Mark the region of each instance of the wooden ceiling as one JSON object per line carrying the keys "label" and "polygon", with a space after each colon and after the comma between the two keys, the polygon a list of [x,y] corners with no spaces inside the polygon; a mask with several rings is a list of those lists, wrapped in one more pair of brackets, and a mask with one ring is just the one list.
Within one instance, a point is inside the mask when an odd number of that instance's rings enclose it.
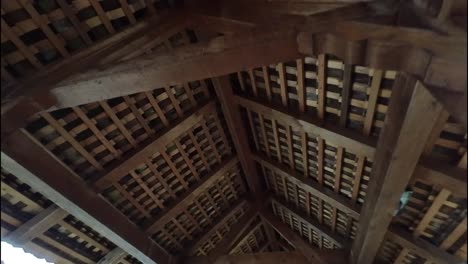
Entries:
{"label": "wooden ceiling", "polygon": [[[466,23],[466,2],[453,0],[427,1],[275,1],[35,0],[2,0],[2,114],[1,239],[54,263],[155,263],[159,264],[196,263],[346,263],[451,264],[467,262],[467,220]],[[400,209],[400,198],[405,191],[413,192]]]}

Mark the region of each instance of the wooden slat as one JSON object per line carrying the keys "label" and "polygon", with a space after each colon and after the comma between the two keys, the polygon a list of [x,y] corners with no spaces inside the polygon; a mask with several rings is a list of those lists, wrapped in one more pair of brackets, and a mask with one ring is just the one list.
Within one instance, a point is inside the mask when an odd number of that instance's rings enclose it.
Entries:
{"label": "wooden slat", "polygon": [[346,127],[347,123],[348,113],[350,103],[352,87],[352,79],[353,66],[350,64],[344,64],[343,83],[341,98],[340,115],[340,124],[342,127]]}
{"label": "wooden slat", "polygon": [[[214,79],[214,84],[216,93],[220,101],[224,116],[237,153],[243,170],[246,175],[248,186],[255,196],[262,194],[262,188],[260,182],[260,178],[257,174],[254,162],[253,161],[250,156],[250,152],[247,133],[244,127],[242,127],[242,122],[238,106],[235,103],[232,85],[228,76],[225,76]],[[257,146],[258,149],[258,142],[256,142]]]}
{"label": "wooden slat", "polygon": [[131,24],[135,24],[137,22],[135,17],[133,13],[129,7],[128,2],[128,0],[119,0],[120,4],[125,15],[127,17]]}
{"label": "wooden slat", "polygon": [[197,197],[207,190],[206,189],[213,185],[215,181],[226,174],[230,170],[235,167],[238,161],[237,158],[231,158],[218,165],[216,170],[212,173],[208,175],[201,181],[192,186],[190,190],[185,192],[180,196],[157,217],[157,218],[146,224],[145,231],[146,229],[149,234],[161,228],[162,225],[166,224],[166,222],[173,218],[183,210]]}
{"label": "wooden slat", "polygon": [[467,229],[467,218],[465,215],[465,218],[456,226],[454,230],[450,232],[450,233],[443,241],[439,247],[443,250],[447,250],[449,248],[459,239],[464,235]]}
{"label": "wooden slat", "polygon": [[327,63],[326,56],[325,54],[322,54],[318,55],[318,73],[317,80],[318,84],[317,91],[318,99],[317,106],[317,110],[318,116],[320,119],[324,119],[326,107],[326,79],[327,79],[326,75],[326,71]]}
{"label": "wooden slat", "polygon": [[269,72],[269,67],[266,66],[262,66],[262,71],[265,84],[265,86],[267,97],[269,101],[270,103],[272,99],[272,97],[271,82]]}
{"label": "wooden slat", "polygon": [[299,110],[302,112],[306,112],[306,95],[305,76],[304,63],[304,59],[301,58],[296,60],[297,74],[297,90],[299,106]]}
{"label": "wooden slat", "polygon": [[169,255],[149,238],[146,234],[107,202],[104,198],[91,191],[85,182],[84,182],[38,142],[24,131],[17,131],[9,137],[3,139],[1,158],[2,167],[12,173],[35,190],[41,193],[56,204],[77,218],[88,226],[92,226],[95,230],[99,230],[100,234],[139,260],[144,263],[170,263]]}
{"label": "wooden slat", "polygon": [[365,157],[363,156],[359,156],[357,161],[355,173],[353,182],[352,197],[351,197],[354,202],[356,202],[358,197],[360,188],[360,184],[364,168],[365,162]]}
{"label": "wooden slat", "polygon": [[289,96],[287,83],[285,66],[284,65],[283,63],[279,63],[277,67],[277,69],[279,76],[280,91],[282,104],[285,108],[286,107],[288,106]]}
{"label": "wooden slat", "polygon": [[432,262],[436,263],[445,264],[464,263],[464,261],[460,258],[452,255],[440,249],[428,242],[422,239],[414,238],[411,234],[407,232],[402,229],[395,227],[390,227],[389,231],[387,232],[386,236],[389,240],[393,241],[403,247]]}
{"label": "wooden slat", "polygon": [[183,133],[190,129],[193,126],[201,121],[206,113],[213,111],[214,103],[212,102],[208,102],[194,110],[193,114],[178,122],[171,127],[163,130],[159,135],[155,135],[146,140],[145,142],[135,149],[130,151],[122,157],[122,159],[118,160],[111,165],[105,174],[98,179],[93,184],[97,190],[103,190],[119,177],[123,176],[143,162],[147,158],[159,151],[162,151],[165,146],[179,137]]}
{"label": "wooden slat", "polygon": [[250,79],[251,86],[253,93],[254,96],[258,96],[258,92],[255,76],[254,71],[253,69],[249,69],[248,72]]}
{"label": "wooden slat", "polygon": [[[442,107],[422,85],[414,79],[400,72],[395,81],[392,90],[392,97],[386,119],[393,122],[386,122],[380,136],[371,174],[371,179],[367,192],[366,201],[362,210],[357,236],[354,242],[351,255],[351,262],[362,264],[372,263],[384,238],[384,234],[390,224],[393,213],[396,209],[401,195],[409,182],[434,124],[437,120],[438,114],[442,111]],[[425,122],[419,122],[423,118]]]}
{"label": "wooden slat", "polygon": [[54,205],[52,205],[28,221],[2,239],[18,247],[22,247],[33,239],[41,235],[53,226],[60,220],[69,214],[68,213]]}
{"label": "wooden slat", "polygon": [[364,122],[363,133],[369,136],[371,133],[371,131],[373,123],[380,89],[380,85],[383,77],[383,71],[381,70],[375,70],[372,77],[372,82],[370,87],[369,96],[367,103],[366,114]]}

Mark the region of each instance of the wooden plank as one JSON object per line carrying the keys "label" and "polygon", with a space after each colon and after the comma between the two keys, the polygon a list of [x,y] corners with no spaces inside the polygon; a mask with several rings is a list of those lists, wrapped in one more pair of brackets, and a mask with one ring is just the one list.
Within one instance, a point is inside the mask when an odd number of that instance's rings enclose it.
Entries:
{"label": "wooden plank", "polygon": [[272,99],[272,97],[271,83],[269,71],[269,67],[265,66],[262,66],[262,71],[265,84],[265,86],[267,97],[269,101],[270,103]]}
{"label": "wooden plank", "polygon": [[99,231],[99,233],[143,263],[161,264],[170,262],[170,256],[147,236],[144,232],[112,206],[102,197],[90,189],[86,183],[32,137],[23,130],[11,134],[8,138],[4,138],[2,144],[1,162],[3,167],[12,173],[22,181],[44,195],[53,202],[74,216],[87,225]]}
{"label": "wooden plank", "polygon": [[248,72],[250,79],[251,86],[252,90],[254,96],[258,96],[258,92],[255,76],[254,71],[253,69],[249,69]]}
{"label": "wooden plank", "polygon": [[350,99],[352,88],[352,81],[353,65],[349,64],[344,64],[343,83],[341,98],[340,115],[340,124],[342,127],[346,127],[347,123],[349,108],[351,97]]}
{"label": "wooden plank", "polygon": [[157,217],[144,225],[145,229],[148,233],[152,233],[161,228],[168,221],[173,218],[188,206],[193,200],[204,192],[211,186],[221,177],[225,175],[228,171],[232,169],[237,165],[238,159],[236,158],[231,158],[226,160],[222,163],[218,165],[216,170],[208,175],[201,181],[192,186],[190,190],[185,192],[181,195]]}
{"label": "wooden plank", "polygon": [[307,93],[305,83],[305,82],[304,59],[302,58],[296,60],[297,76],[296,74],[297,80],[297,92],[299,105],[299,109],[302,113],[306,111],[306,102],[307,98],[306,93]]}
{"label": "wooden plank", "polygon": [[[290,33],[280,34],[261,34],[232,37],[224,36],[208,41],[181,47],[176,49],[171,53],[154,53],[147,56],[112,65],[98,71],[93,70],[74,76],[53,89],[52,93],[57,97],[60,107],[72,106],[150,90],[159,87],[196,80],[200,80],[232,73],[246,67],[251,68],[269,64],[274,62],[287,60],[299,56],[294,34]],[[148,68],[150,64],[154,66]]]}
{"label": "wooden plank", "polygon": [[318,97],[317,106],[318,117],[323,120],[325,115],[326,109],[326,79],[327,81],[326,73],[327,63],[326,56],[325,54],[321,54],[319,55],[318,56],[318,68],[317,83],[318,81],[317,93]]}
{"label": "wooden plank", "polygon": [[288,106],[289,96],[287,83],[285,66],[284,65],[283,63],[279,63],[277,66],[277,70],[279,75],[279,79],[280,91],[282,104],[285,108],[286,107]]}
{"label": "wooden plank", "polygon": [[129,1],[127,0],[119,0],[121,7],[126,17],[127,17],[131,24],[135,24],[137,22],[136,19],[127,2]]}
{"label": "wooden plank", "polygon": [[364,134],[368,136],[371,134],[372,124],[373,126],[374,117],[376,109],[378,97],[380,89],[380,85],[383,78],[383,71],[381,70],[375,70],[372,78],[372,82],[370,87],[369,90],[369,97],[367,103],[366,113],[363,130]]}
{"label": "wooden plank", "polygon": [[392,241],[422,257],[430,261],[435,263],[446,264],[452,264],[456,263],[460,264],[465,262],[464,260],[456,256],[450,254],[440,249],[428,242],[424,240],[419,238],[415,238],[409,233],[403,229],[392,226],[389,230],[386,235],[387,239]]}
{"label": "wooden plank", "polygon": [[309,137],[319,137],[327,141],[333,142],[335,144],[343,147],[351,152],[368,157],[373,157],[375,152],[375,141],[369,138],[354,132],[352,133],[347,129],[343,129],[332,124],[324,123],[316,119],[311,119],[308,115],[288,113],[284,110],[273,106],[268,106],[253,99],[249,99],[240,96],[236,96],[241,106],[261,114],[270,119],[275,119],[282,122],[284,124],[288,124],[297,129],[303,129],[308,133]]}
{"label": "wooden plank", "polygon": [[280,164],[258,154],[253,154],[252,157],[257,162],[273,171],[294,184],[298,185],[319,198],[323,200],[342,211],[348,214],[355,219],[359,219],[360,206],[356,204],[351,203],[348,199],[321,185],[311,178],[305,177],[299,173],[282,164]]}
{"label": "wooden plank", "polygon": [[[383,130],[380,136],[375,156],[365,203],[361,213],[357,237],[354,242],[351,254],[351,263],[367,264],[373,261],[384,238],[384,234],[390,224],[393,214],[397,207],[400,197],[410,180],[433,126],[437,120],[438,114],[442,111],[442,107],[425,88],[422,84],[406,74],[400,73],[395,80],[392,90],[392,97],[387,114],[387,119],[393,122],[385,122]],[[419,122],[423,118],[425,122]]]}
{"label": "wooden plank", "polygon": [[249,144],[247,140],[248,136],[246,129],[243,127],[239,109],[236,104],[235,97],[233,93],[233,88],[228,76],[215,78],[213,83],[215,88],[215,91],[220,101],[222,109],[226,122],[243,170],[246,175],[247,183],[254,196],[258,197],[263,191],[260,182],[260,176],[257,174],[255,165],[253,160],[250,156]]}
{"label": "wooden plank", "polygon": [[56,224],[60,220],[69,214],[68,213],[54,205],[52,205],[19,227],[2,239],[9,242],[9,243],[18,247],[22,247],[33,239],[41,235]]}
{"label": "wooden plank", "polygon": [[123,259],[127,254],[125,251],[120,248],[117,247],[111,251],[99,260],[97,264],[110,264],[119,263],[119,261]]}
{"label": "wooden plank", "polygon": [[194,110],[193,114],[179,121],[171,126],[152,136],[135,149],[131,150],[120,159],[113,162],[102,176],[95,180],[93,184],[96,190],[101,191],[103,190],[119,177],[123,176],[140,164],[144,162],[144,160],[154,154],[163,150],[167,144],[172,142],[196,124],[203,120],[205,114],[206,114],[214,110],[214,102],[210,101],[202,105]]}

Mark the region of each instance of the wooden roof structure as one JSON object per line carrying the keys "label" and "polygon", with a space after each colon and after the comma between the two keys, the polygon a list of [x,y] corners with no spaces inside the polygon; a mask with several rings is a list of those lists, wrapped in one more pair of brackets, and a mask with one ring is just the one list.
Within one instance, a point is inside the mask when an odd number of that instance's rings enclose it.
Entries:
{"label": "wooden roof structure", "polygon": [[[252,1],[204,0],[2,0],[2,14],[1,239],[54,263],[106,263],[183,264],[214,263],[257,264],[273,263],[361,264],[380,263],[413,264],[451,264],[467,262],[467,77],[466,1],[450,0],[394,1],[312,0],[305,1],[259,0]],[[408,201],[400,202],[404,192],[412,192]]]}

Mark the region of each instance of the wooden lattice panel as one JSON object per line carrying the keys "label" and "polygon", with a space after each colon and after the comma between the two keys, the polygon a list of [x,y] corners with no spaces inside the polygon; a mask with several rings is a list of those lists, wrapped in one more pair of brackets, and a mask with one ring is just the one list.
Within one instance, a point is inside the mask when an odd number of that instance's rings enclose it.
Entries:
{"label": "wooden lattice panel", "polygon": [[236,85],[240,88],[238,92],[241,94],[251,96],[274,105],[281,105],[291,111],[299,113],[306,113],[316,117],[338,123],[351,129],[360,131],[366,135],[378,136],[383,125],[391,94],[391,89],[396,75],[395,71],[384,71],[357,65],[346,65],[341,61],[328,55],[320,55],[316,58],[308,57],[294,61],[286,62],[240,72],[236,76]]}
{"label": "wooden lattice panel", "polygon": [[257,219],[251,223],[252,226],[249,231],[244,238],[240,241],[236,247],[231,250],[230,254],[236,255],[241,254],[250,254],[262,252],[269,251],[268,247],[269,247],[270,242],[268,238],[265,224],[261,220],[260,222],[260,217],[257,216]]}
{"label": "wooden lattice panel", "polygon": [[328,202],[315,195],[315,193],[311,192],[282,174],[276,173],[268,167],[260,165],[264,173],[265,180],[269,189],[277,196],[292,204],[303,212],[309,217],[317,219],[318,222],[328,227],[342,236],[352,238],[356,235],[358,219],[356,214],[354,217],[346,212],[337,209],[335,203]]}
{"label": "wooden lattice panel", "polygon": [[282,220],[282,222],[288,224],[292,229],[298,233],[306,240],[310,243],[320,248],[334,249],[339,247],[332,242],[324,236],[308,223],[305,219],[291,211],[279,203],[273,200],[272,202],[272,206],[274,214]]}
{"label": "wooden lattice panel", "polygon": [[[116,246],[97,232],[74,217],[61,209],[57,208],[61,213],[56,214],[50,228],[44,232],[39,234],[28,242],[22,246],[25,251],[55,263],[96,263]],[[35,191],[2,168],[2,179],[1,183],[2,207],[1,235],[2,239],[8,241],[9,237],[8,235],[27,222],[53,205],[52,203],[39,193]],[[123,264],[134,263],[141,263],[129,256],[120,262]]]}
{"label": "wooden lattice panel", "polygon": [[[1,41],[2,49],[2,71],[14,77],[22,77],[51,63],[64,59],[102,39],[119,32],[131,25],[139,21],[148,14],[154,14],[156,10],[160,11],[169,7],[166,1],[152,0],[148,1],[138,0],[75,0],[71,1],[63,0],[2,0],[2,37]],[[8,79],[2,73],[2,80]]]}
{"label": "wooden lattice panel", "polygon": [[402,226],[412,233],[415,237],[419,237],[435,245],[452,254],[456,254],[467,260],[466,251],[467,238],[466,231],[466,198],[454,197],[449,190],[428,185],[418,181],[412,186],[413,194],[408,203],[394,220],[395,223]]}
{"label": "wooden lattice panel", "polygon": [[338,145],[331,140],[325,139],[311,135],[305,132],[296,124],[290,124],[279,121],[271,117],[266,116],[251,109],[246,109],[246,118],[250,123],[245,125],[250,128],[250,132],[253,138],[256,151],[260,152],[262,156],[289,167],[308,178],[312,178],[320,184],[359,204],[364,202],[372,166],[372,157],[367,157],[361,154],[356,154],[357,149],[347,149]]}
{"label": "wooden lattice panel", "polygon": [[149,92],[140,93],[70,108],[62,109],[48,113],[43,113],[30,122],[27,130],[48,149],[67,165],[83,178],[87,179],[92,175],[103,173],[109,164],[119,159],[127,152],[139,146],[144,140],[170,126],[190,114],[193,109],[210,97],[205,81],[192,83],[164,88],[159,88]]}
{"label": "wooden lattice panel", "polygon": [[231,149],[218,116],[215,112],[210,112],[201,122],[190,128],[175,141],[168,144],[160,151],[154,153],[133,169],[126,175],[122,175],[117,181],[113,182],[112,187],[108,189],[102,194],[115,206],[136,223],[141,223],[155,216],[182,193],[188,191],[192,186],[217,169],[219,165],[230,155]]}
{"label": "wooden lattice panel", "polygon": [[[222,219],[223,215],[230,212],[245,192],[245,188],[240,175],[240,167],[237,165],[217,180],[209,187],[192,200],[181,213],[163,224],[163,227],[155,231],[152,237],[155,241],[169,252],[176,254],[184,251],[191,241],[211,229],[211,227],[217,223],[218,219]],[[229,226],[233,224],[242,216],[245,211],[245,205],[239,209],[234,211],[232,217],[227,220],[226,225],[219,228],[220,235],[228,231]],[[197,250],[206,253],[211,249],[209,247],[205,247],[207,243],[211,246],[215,246],[218,241],[209,240]]]}
{"label": "wooden lattice panel", "polygon": [[426,145],[424,154],[435,158],[456,166],[466,169],[467,167],[467,132],[462,125],[453,120],[453,118],[449,116],[448,112],[444,111],[439,117],[436,125],[433,129],[430,137]]}

